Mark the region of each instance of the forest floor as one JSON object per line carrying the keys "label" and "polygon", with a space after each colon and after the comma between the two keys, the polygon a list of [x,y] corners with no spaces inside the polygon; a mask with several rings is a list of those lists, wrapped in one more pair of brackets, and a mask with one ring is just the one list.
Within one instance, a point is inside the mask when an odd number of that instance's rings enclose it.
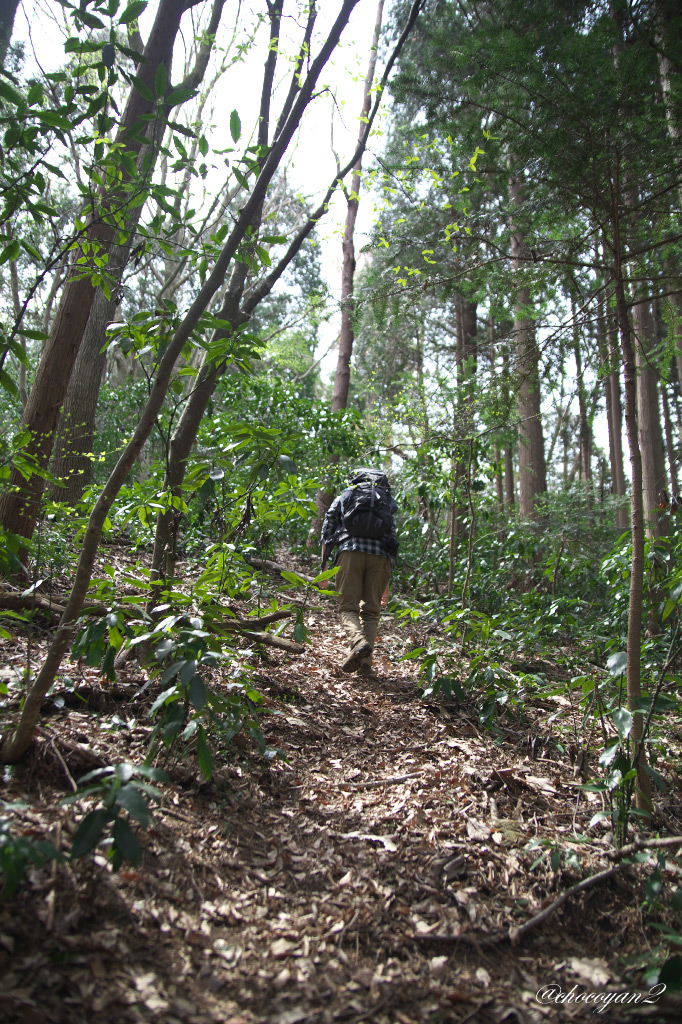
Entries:
{"label": "forest floor", "polygon": [[[397,660],[414,643],[416,626],[401,627],[389,614],[382,621],[374,679],[342,673],[337,666],[345,647],[331,604],[306,610],[310,639],[302,656],[254,651],[255,683],[266,699],[263,733],[287,758],[266,762],[251,748],[236,745],[222,758],[208,783],[191,757],[167,767],[173,780],[142,839],[143,863],[112,873],[103,854],[32,869],[17,893],[0,905],[0,1015],[5,1024],[70,1024],[156,1022],[160,1024],[326,1024],[448,1022],[546,1022],[605,1017],[620,1021],[682,1019],[682,1008],[668,994],[643,999],[649,985],[626,969],[661,941],[642,909],[642,883],[654,868],[626,868],[573,896],[511,944],[510,934],[580,879],[614,865],[606,825],[587,831],[600,798],[581,790],[570,761],[544,742],[552,699],[537,701],[493,735],[482,730],[473,707],[422,698],[413,662]],[[17,766],[6,771],[0,797],[16,830],[68,850],[75,823],[91,804],[63,805],[77,778],[97,765],[143,760],[150,732],[150,690],[131,699],[141,680],[136,667],[115,687],[98,680],[95,670],[72,668],[84,698],[68,709],[60,700],[49,702],[33,749]],[[4,673],[18,670],[24,640],[3,641]],[[573,865],[552,870],[551,849],[575,852]],[[584,1002],[596,993],[623,996],[620,1003]],[[667,806],[668,821],[681,818],[679,794]],[[662,878],[679,868],[669,859]],[[547,846],[528,850],[534,838]],[[665,922],[665,907],[652,916]]]}

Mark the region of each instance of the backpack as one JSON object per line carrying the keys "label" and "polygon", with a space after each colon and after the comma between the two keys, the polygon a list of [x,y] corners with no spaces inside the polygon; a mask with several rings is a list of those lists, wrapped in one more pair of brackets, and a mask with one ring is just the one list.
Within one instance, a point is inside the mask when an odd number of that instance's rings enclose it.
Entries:
{"label": "backpack", "polygon": [[379,540],[386,539],[393,531],[393,512],[396,505],[391,496],[389,484],[385,475],[378,473],[363,473],[358,475],[351,481],[352,487],[343,501],[342,519],[345,530],[349,536]]}

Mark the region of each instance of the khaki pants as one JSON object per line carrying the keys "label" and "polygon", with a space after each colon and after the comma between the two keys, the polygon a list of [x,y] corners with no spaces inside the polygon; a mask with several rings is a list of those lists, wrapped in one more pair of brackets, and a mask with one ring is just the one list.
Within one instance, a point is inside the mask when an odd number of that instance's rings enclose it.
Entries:
{"label": "khaki pants", "polygon": [[[391,576],[391,566],[388,558],[357,551],[342,551],[337,560],[339,571],[335,578],[338,597],[339,616],[348,638],[351,649],[358,641],[366,640],[374,647],[377,634],[381,608],[381,600]],[[361,667],[371,668],[371,653],[361,663]]]}

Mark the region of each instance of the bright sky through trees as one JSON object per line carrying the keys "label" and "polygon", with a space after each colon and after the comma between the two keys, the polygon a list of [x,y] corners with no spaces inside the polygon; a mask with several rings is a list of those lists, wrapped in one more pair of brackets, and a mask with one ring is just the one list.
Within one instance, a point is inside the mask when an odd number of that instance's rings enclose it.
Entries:
{"label": "bright sky through trees", "polygon": [[[337,49],[324,70],[318,97],[309,109],[289,151],[285,166],[288,182],[313,207],[318,204],[336,170],[336,155],[343,165],[356,146],[363,87],[376,12],[376,0],[360,0]],[[242,140],[255,138],[262,72],[266,53],[268,29],[258,5],[250,4],[239,7],[240,35],[253,37],[241,59],[222,76],[210,107],[204,112],[203,131],[213,151],[232,147],[229,129],[230,112],[235,108],[242,124]],[[35,64],[45,71],[55,70],[65,59],[60,39],[66,39],[70,30],[64,21],[64,11],[42,0],[24,0],[16,18],[14,42],[24,41],[27,74]],[[338,291],[341,269],[341,242],[346,203],[338,192],[333,199],[330,215],[322,221],[316,235],[321,251],[323,273],[333,298]],[[357,223],[358,253],[366,242],[376,214],[372,195],[363,193]],[[300,22],[285,7],[281,45],[291,59],[301,30]],[[222,183],[224,171],[223,158],[209,152],[204,194],[210,196]],[[336,12],[336,4],[321,3],[316,24],[316,39],[325,38]],[[235,26],[234,16],[222,20],[213,66],[227,48]],[[320,351],[327,351],[339,330],[337,314],[322,327]],[[378,117],[364,165],[371,166],[373,152],[381,146],[383,116]],[[152,23],[158,2],[151,0],[138,22],[144,39]],[[175,77],[179,74],[190,40],[182,38],[174,51]],[[290,67],[289,60],[280,61],[279,74],[282,87],[274,99],[284,95]],[[331,352],[323,362],[323,372],[331,371],[335,358]]]}

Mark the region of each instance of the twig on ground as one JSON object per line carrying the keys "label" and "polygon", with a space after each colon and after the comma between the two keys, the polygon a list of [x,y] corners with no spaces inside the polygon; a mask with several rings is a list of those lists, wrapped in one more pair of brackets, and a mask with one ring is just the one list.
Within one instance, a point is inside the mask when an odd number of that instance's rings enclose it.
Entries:
{"label": "twig on ground", "polygon": [[515,928],[510,928],[509,937],[512,946],[517,945],[527,933],[550,917],[565,902],[573,896],[588,888],[601,883],[619,872],[624,865],[621,863],[617,863],[588,878],[582,880],[560,894],[558,898],[523,924]]}
{"label": "twig on ground", "polygon": [[658,838],[649,838],[638,836],[631,843],[618,849],[611,850],[605,854],[608,859],[619,861],[632,854],[647,849],[662,849],[682,846],[682,836],[677,836]]}
{"label": "twig on ground", "polygon": [[364,789],[377,788],[399,784],[403,782],[423,775],[425,770],[420,770],[400,776],[379,780],[375,780],[357,783],[345,782],[340,784],[340,788]]}

